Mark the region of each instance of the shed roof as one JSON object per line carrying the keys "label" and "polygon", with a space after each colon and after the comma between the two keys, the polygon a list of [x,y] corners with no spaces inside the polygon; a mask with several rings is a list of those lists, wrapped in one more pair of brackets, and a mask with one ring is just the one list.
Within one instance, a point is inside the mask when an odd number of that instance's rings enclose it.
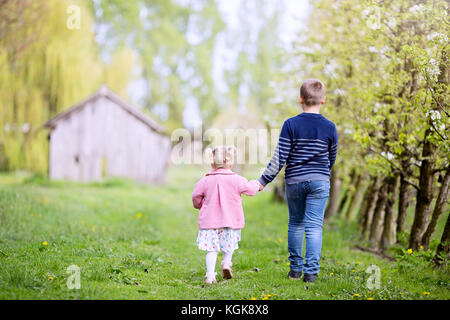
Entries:
{"label": "shed roof", "polygon": [[141,121],[153,130],[159,133],[165,132],[165,128],[147,115],[131,104],[123,99],[118,95],[111,90],[104,84],[100,89],[90,96],[66,110],[56,115],[45,123],[43,127],[49,128],[53,130],[56,126],[59,121],[65,119],[69,117],[73,114],[85,107],[89,103],[94,101],[102,97],[110,100],[122,108],[136,118]]}

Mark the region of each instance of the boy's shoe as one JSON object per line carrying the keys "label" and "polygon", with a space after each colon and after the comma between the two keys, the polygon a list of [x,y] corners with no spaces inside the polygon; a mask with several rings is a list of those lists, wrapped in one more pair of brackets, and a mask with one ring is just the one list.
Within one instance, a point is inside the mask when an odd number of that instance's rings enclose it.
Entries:
{"label": "boy's shoe", "polygon": [[291,279],[296,280],[300,280],[302,275],[302,272],[301,271],[299,272],[291,270],[290,271],[288,274],[288,277]]}
{"label": "boy's shoe", "polygon": [[303,279],[304,282],[307,282],[314,283],[317,277],[317,274],[306,274],[305,272]]}
{"label": "boy's shoe", "polygon": [[216,280],[216,274],[215,272],[212,274],[208,274],[207,272],[206,276],[205,283],[210,284],[218,282]]}
{"label": "boy's shoe", "polygon": [[231,279],[232,277],[232,273],[231,264],[227,263],[223,263],[222,268],[222,275],[225,280]]}

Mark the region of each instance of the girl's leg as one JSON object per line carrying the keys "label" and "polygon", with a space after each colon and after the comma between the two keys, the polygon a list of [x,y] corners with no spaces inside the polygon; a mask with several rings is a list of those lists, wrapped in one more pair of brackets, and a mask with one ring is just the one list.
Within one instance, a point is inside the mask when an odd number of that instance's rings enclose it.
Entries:
{"label": "girl's leg", "polygon": [[231,267],[232,265],[232,259],[233,251],[229,251],[231,252],[223,252],[223,257],[222,266],[226,265],[227,266]]}
{"label": "girl's leg", "polygon": [[222,269],[222,274],[224,279],[231,279],[232,277],[232,273],[231,269],[232,263],[232,259],[233,251],[228,251],[230,252],[223,252]]}
{"label": "girl's leg", "polygon": [[207,277],[206,281],[210,283],[213,282],[215,282],[215,275],[216,277],[215,269],[216,261],[218,252],[214,251],[208,251],[206,255],[206,267],[207,271],[206,276]]}

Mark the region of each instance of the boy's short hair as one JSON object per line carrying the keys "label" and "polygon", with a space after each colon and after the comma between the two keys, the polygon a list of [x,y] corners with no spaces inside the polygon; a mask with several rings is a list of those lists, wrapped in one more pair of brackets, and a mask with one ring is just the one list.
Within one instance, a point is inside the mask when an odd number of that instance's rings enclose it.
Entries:
{"label": "boy's short hair", "polygon": [[319,105],[325,96],[325,85],[320,80],[316,79],[306,79],[301,86],[300,91],[300,95],[303,100],[305,105],[308,106]]}

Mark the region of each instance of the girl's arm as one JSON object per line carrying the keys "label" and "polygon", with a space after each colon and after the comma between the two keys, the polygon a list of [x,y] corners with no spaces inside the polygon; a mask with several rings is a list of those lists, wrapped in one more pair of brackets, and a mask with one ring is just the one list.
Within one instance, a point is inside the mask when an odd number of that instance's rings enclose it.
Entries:
{"label": "girl's arm", "polygon": [[242,177],[240,178],[242,178],[240,182],[240,193],[249,196],[253,196],[259,191],[260,187],[260,185],[258,181],[257,180],[253,180],[249,181],[246,179]]}
{"label": "girl's arm", "polygon": [[194,208],[199,209],[202,207],[204,196],[205,186],[205,182],[203,177],[200,181],[198,181],[194,188],[192,195],[192,201]]}

